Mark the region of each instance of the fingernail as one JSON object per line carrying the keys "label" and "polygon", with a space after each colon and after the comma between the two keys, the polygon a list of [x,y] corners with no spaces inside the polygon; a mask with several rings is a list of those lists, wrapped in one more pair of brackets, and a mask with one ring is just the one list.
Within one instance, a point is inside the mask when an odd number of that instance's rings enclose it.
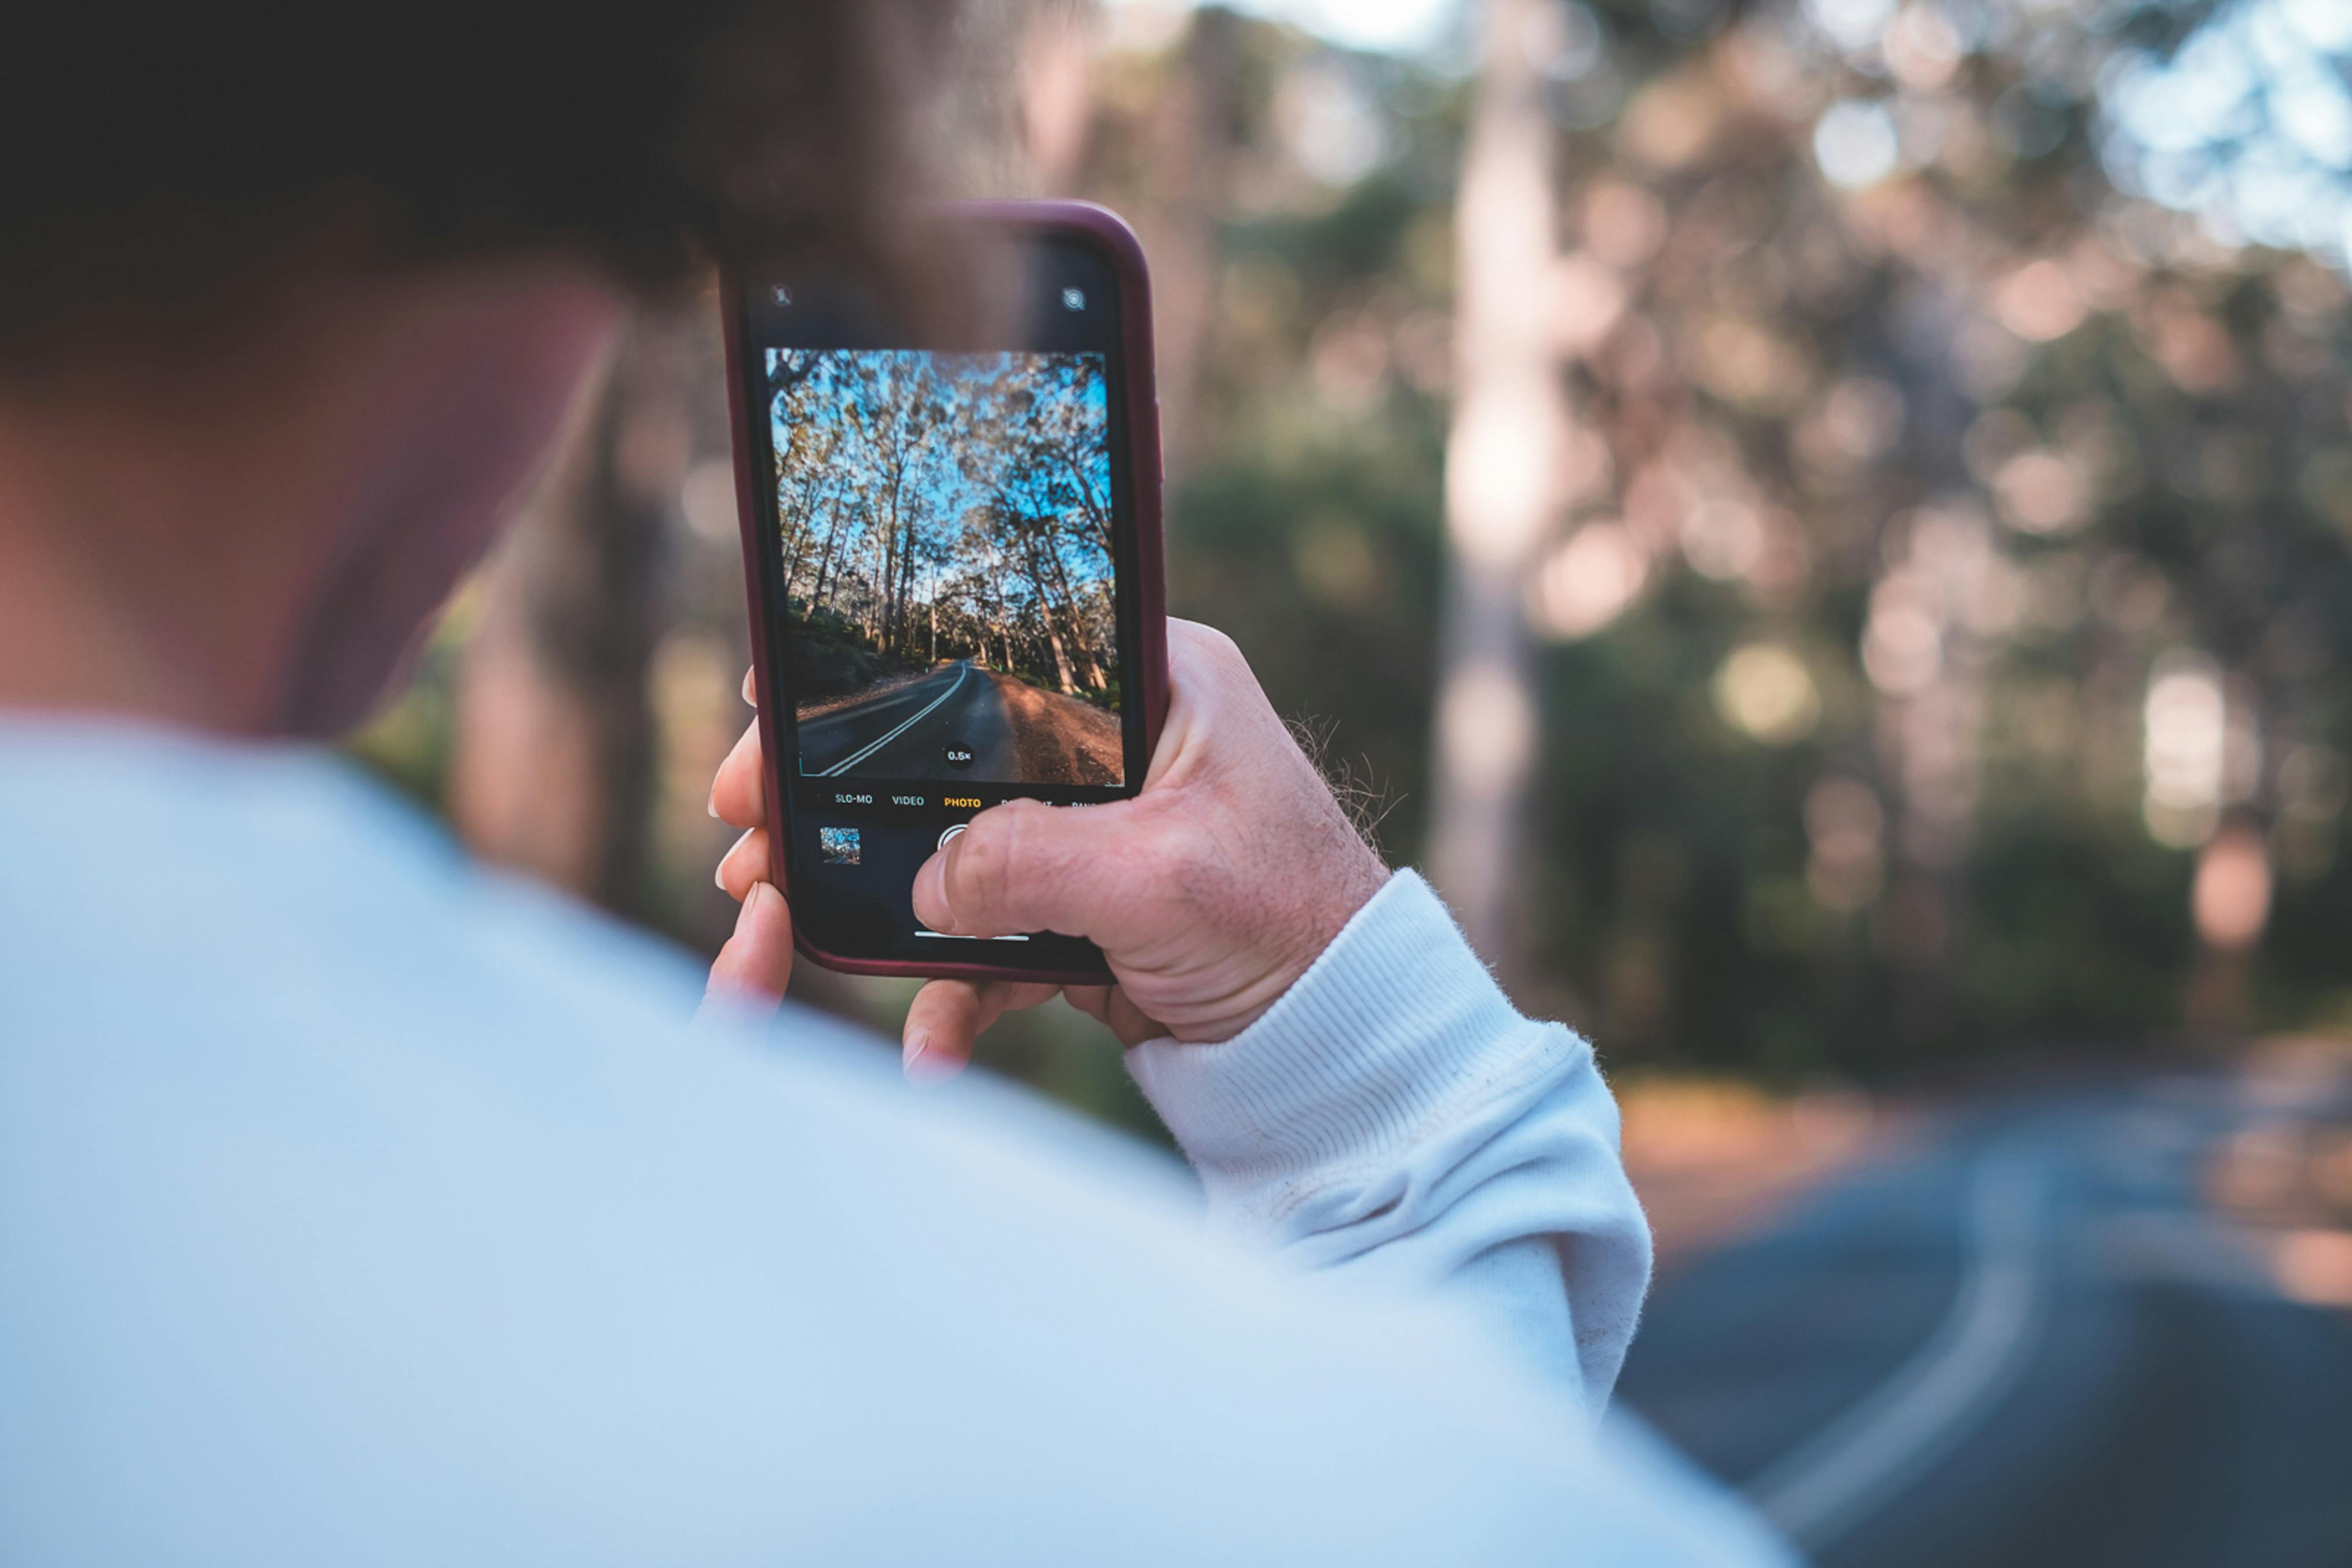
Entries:
{"label": "fingernail", "polygon": [[706,806],[709,816],[716,821],[719,816],[716,804],[715,787],[707,799]]}
{"label": "fingernail", "polygon": [[714,883],[723,891],[727,891],[724,871],[726,865],[758,830],[754,829],[745,831],[722,856],[714,873]]}
{"label": "fingernail", "polygon": [[928,1087],[944,1082],[957,1075],[958,1064],[953,1058],[932,1048],[927,1037],[919,1034],[907,1040],[902,1061],[902,1071],[908,1082],[919,1087]]}

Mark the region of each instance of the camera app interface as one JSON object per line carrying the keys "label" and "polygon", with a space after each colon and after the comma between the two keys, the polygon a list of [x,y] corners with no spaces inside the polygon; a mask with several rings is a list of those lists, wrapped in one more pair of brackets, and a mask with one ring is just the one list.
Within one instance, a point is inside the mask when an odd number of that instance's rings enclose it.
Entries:
{"label": "camera app interface", "polygon": [[1123,285],[1114,263],[1080,240],[975,235],[955,240],[976,288],[916,330],[853,277],[763,277],[740,297],[749,351],[739,361],[763,525],[759,568],[771,616],[763,631],[786,700],[776,738],[791,822],[784,847],[797,925],[819,949],[845,956],[1077,974],[1099,971],[1101,956],[1080,937],[1045,931],[971,937],[923,928],[910,903],[916,872],[980,813],[1015,796],[1076,810],[1131,795],[1147,765],[1136,663],[1136,488]]}
{"label": "camera app interface", "polygon": [[1125,781],[1107,367],[1101,352],[940,352],[912,350],[769,348],[765,354],[782,596],[786,613],[800,777],[805,780],[882,779],[953,784],[1116,788]]}

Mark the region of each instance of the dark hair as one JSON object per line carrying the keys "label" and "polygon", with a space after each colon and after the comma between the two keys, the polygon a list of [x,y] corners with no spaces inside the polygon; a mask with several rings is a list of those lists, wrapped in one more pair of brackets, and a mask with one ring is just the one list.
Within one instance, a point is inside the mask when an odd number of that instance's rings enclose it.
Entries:
{"label": "dark hair", "polygon": [[45,1],[12,24],[0,60],[0,355],[23,354],[131,319],[229,310],[320,242],[360,246],[364,259],[395,263],[499,253],[568,253],[591,258],[639,287],[670,284],[717,255],[761,252],[895,267],[906,262],[905,215],[923,175],[919,106],[948,41],[952,6],[944,0],[436,0],[387,6],[217,5],[140,8]]}

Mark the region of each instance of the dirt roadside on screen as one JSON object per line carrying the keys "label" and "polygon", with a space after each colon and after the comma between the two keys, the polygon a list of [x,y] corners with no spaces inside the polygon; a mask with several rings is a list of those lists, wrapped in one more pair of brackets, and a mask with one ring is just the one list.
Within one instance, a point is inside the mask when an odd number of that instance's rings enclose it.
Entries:
{"label": "dirt roadside on screen", "polygon": [[1115,786],[1121,781],[1124,754],[1118,716],[1084,701],[1041,690],[1007,674],[987,672],[997,686],[1013,731],[1020,776],[1024,781],[1037,784]]}

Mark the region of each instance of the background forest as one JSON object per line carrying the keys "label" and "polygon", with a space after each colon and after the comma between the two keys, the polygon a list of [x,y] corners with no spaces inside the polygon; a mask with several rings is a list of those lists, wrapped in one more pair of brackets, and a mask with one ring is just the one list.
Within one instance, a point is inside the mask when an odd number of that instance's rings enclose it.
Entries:
{"label": "background forest", "polygon": [[[2323,0],[1515,0],[1442,7],[1410,47],[1359,47],[1255,15],[1130,3],[1001,6],[975,37],[973,97],[946,109],[977,190],[1093,196],[1130,217],[1152,257],[1169,467],[1171,608],[1234,634],[1276,699],[1384,798],[1383,849],[1433,869],[1520,997],[1591,1031],[1618,1070],[1727,1071],[1774,1082],[1874,1082],[2021,1051],[2158,1052],[2191,1040],[2352,1023],[2352,863],[2339,852],[2352,732],[2352,333],[2344,283],[2352,9]],[[719,372],[704,313],[640,326],[603,408],[525,530],[451,615],[425,682],[367,747],[485,848],[707,947],[732,912],[707,885],[719,844],[700,809],[711,766],[741,725],[742,613]],[[1081,1023],[1053,1012],[1003,1025],[992,1059],[1104,1113],[1145,1124],[1116,1061]],[[862,547],[852,588],[803,589],[909,653],[908,616],[959,518],[928,542]],[[904,992],[810,977],[813,996],[886,1020]],[[1067,601],[1012,559],[1005,623]],[[1018,558],[1018,532],[981,530],[983,548]],[[958,638],[991,612],[961,591]]]}
{"label": "background forest", "polygon": [[1107,390],[1099,356],[770,350],[768,361],[783,595],[794,616],[795,683],[804,708],[948,660],[971,659],[1052,690],[1118,709]]}
{"label": "background forest", "polygon": [[[2343,843],[2352,763],[2352,5],[2344,0],[1249,0],[1242,9],[1122,0],[977,0],[968,95],[940,109],[971,191],[1092,196],[1129,217],[1150,256],[1167,475],[1171,610],[1222,626],[1378,821],[1384,853],[1426,870],[1517,1000],[1590,1035],[1623,1110],[1623,1152],[1664,1263],[1617,1396],[1836,1568],[1873,1564],[2310,1563],[2352,1557],[2352,861]],[[365,746],[485,850],[709,949],[735,914],[709,879],[726,838],[702,811],[712,768],[743,727],[744,616],[720,376],[707,309],[639,324],[604,402],[523,530],[450,614],[423,683]],[[1059,1005],[1007,1017],[979,1060],[1150,1137],[1159,1130],[1101,1030]],[[801,968],[797,994],[893,1030],[913,988]]]}

